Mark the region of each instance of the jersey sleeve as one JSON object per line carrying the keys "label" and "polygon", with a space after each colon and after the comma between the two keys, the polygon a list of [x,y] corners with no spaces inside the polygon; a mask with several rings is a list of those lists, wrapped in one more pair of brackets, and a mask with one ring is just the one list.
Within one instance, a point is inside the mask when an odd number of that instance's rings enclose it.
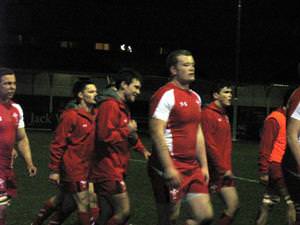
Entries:
{"label": "jersey sleeve", "polygon": [[298,103],[298,104],[293,112],[292,111],[291,118],[297,119],[295,120],[300,120],[300,103]]}
{"label": "jersey sleeve", "polygon": [[65,151],[67,150],[68,142],[69,137],[72,135],[72,131],[74,128],[76,121],[76,114],[69,111],[65,111],[61,116],[60,122],[57,127],[55,131],[54,138],[51,143],[50,146],[50,162],[48,166],[50,170],[57,172],[59,172],[62,161],[63,156]]}
{"label": "jersey sleeve", "polygon": [[18,128],[23,128],[25,127],[24,116],[23,110],[21,106],[18,104],[14,103],[13,105],[18,111],[19,115]]}
{"label": "jersey sleeve", "polygon": [[169,116],[172,109],[175,103],[174,92],[174,90],[172,89],[170,90],[165,92],[164,94],[156,96],[153,97],[150,104],[150,115],[152,118],[159,119],[164,121],[168,121]]}
{"label": "jersey sleeve", "polygon": [[269,170],[269,164],[270,166],[269,158],[272,152],[273,146],[277,136],[278,136],[279,130],[279,125],[275,119],[270,118],[270,119],[265,120],[263,130],[260,143],[259,160],[258,165],[259,163],[259,172],[265,174],[267,174]]}

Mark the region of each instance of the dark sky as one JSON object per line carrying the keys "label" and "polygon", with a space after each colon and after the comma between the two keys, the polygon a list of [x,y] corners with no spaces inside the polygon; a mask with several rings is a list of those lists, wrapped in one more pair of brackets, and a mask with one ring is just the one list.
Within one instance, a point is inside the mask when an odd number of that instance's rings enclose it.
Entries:
{"label": "dark sky", "polygon": [[[106,1],[79,1],[5,0],[9,3],[7,9],[7,31],[11,33],[21,33],[34,36],[46,42],[64,39],[127,42],[137,46],[154,45],[171,48],[186,48],[191,50],[195,55],[201,76],[206,79],[225,78],[235,80],[237,19],[237,0],[187,0],[176,3],[172,1],[118,1],[114,0]],[[240,65],[239,82],[251,82],[256,81],[265,83],[270,82],[290,83],[299,82],[296,70],[297,63],[300,59],[300,8],[296,1],[260,0],[242,0],[240,39]]]}

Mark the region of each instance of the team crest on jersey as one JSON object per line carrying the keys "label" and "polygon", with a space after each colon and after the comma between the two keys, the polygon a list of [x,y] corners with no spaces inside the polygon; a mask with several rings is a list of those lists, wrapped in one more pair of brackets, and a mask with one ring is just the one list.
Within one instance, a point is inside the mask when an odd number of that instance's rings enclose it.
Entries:
{"label": "team crest on jersey", "polygon": [[82,127],[87,127],[87,124],[83,124]]}
{"label": "team crest on jersey", "polygon": [[221,122],[222,122],[222,118],[218,118],[218,121]]}

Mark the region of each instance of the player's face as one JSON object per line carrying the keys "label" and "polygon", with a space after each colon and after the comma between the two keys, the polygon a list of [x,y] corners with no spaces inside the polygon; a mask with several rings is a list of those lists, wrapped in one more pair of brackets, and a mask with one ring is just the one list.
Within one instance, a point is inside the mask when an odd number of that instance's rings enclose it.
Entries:
{"label": "player's face", "polygon": [[0,78],[0,99],[4,101],[6,101],[13,98],[14,95],[16,91],[16,78],[14,74],[7,74],[9,75],[5,75]]}
{"label": "player's face", "polygon": [[175,75],[175,79],[177,79],[180,83],[184,84],[188,84],[194,81],[195,79],[195,64],[193,56],[190,56],[181,55],[177,56],[177,63],[176,65],[171,67],[171,72],[174,77]]}
{"label": "player's face", "polygon": [[133,79],[131,83],[127,85],[127,83],[124,87],[125,93],[125,97],[126,101],[130,102],[134,102],[135,101],[137,96],[141,93],[141,82],[139,80],[135,79]]}
{"label": "player's face", "polygon": [[80,95],[82,99],[87,105],[91,105],[96,104],[96,102],[95,98],[97,94],[97,89],[95,85],[93,84],[88,84],[88,86],[87,84],[85,88],[81,93],[81,95]]}
{"label": "player's face", "polygon": [[232,88],[228,87],[226,87],[222,88],[219,92],[220,93],[215,93],[214,98],[215,96],[216,101],[221,105],[219,106],[225,107],[230,106],[232,102]]}

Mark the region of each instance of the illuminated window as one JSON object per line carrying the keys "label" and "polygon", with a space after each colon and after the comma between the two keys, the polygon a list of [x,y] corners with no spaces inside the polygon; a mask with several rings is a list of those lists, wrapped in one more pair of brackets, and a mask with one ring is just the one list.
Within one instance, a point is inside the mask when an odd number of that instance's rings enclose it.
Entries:
{"label": "illuminated window", "polygon": [[163,47],[160,47],[159,50],[159,54],[162,55],[167,54],[167,49]]}
{"label": "illuminated window", "polygon": [[109,51],[110,49],[110,44],[108,43],[96,43],[95,46],[95,50],[100,50]]}

